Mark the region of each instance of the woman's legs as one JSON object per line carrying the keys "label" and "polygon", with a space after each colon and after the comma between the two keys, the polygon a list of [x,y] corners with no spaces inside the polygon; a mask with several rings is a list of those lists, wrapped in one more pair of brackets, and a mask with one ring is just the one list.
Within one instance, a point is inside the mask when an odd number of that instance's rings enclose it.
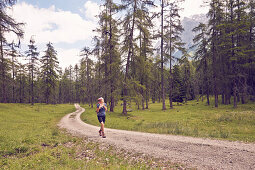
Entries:
{"label": "woman's legs", "polygon": [[101,130],[104,134],[104,122],[101,122]]}
{"label": "woman's legs", "polygon": [[104,131],[104,122],[101,122],[102,137],[105,138],[106,138]]}
{"label": "woman's legs", "polygon": [[101,125],[101,127],[99,133],[100,137],[102,135],[103,138],[105,138],[104,129],[105,116],[98,116],[98,119]]}

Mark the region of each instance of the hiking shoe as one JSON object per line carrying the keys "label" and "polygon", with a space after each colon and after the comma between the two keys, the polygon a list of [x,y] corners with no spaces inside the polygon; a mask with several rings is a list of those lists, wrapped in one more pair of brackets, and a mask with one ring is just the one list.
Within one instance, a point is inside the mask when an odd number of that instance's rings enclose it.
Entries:
{"label": "hiking shoe", "polygon": [[104,133],[102,133],[102,138],[106,138],[106,137]]}
{"label": "hiking shoe", "polygon": [[102,136],[102,130],[100,128],[99,132],[99,136]]}

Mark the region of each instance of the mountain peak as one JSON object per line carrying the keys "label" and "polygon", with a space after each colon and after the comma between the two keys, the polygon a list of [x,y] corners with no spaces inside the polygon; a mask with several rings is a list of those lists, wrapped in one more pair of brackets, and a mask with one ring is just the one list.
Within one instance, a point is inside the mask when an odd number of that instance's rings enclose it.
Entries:
{"label": "mountain peak", "polygon": [[205,23],[207,23],[208,19],[207,20],[206,14],[195,14],[197,15],[193,15],[189,17],[184,17],[182,21],[182,26],[183,24],[184,31],[182,35],[182,39],[185,44],[186,42],[186,46],[187,48],[192,46],[193,44],[193,39],[195,35],[196,34],[192,32],[193,28],[194,28],[199,25],[200,22]]}

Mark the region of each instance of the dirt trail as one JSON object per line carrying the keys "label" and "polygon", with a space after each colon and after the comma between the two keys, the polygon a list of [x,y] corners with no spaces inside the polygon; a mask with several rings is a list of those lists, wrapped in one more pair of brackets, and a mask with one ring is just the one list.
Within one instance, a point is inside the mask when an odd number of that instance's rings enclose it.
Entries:
{"label": "dirt trail", "polygon": [[99,127],[93,126],[85,123],[80,119],[80,115],[86,110],[77,104],[75,104],[77,111],[64,116],[59,123],[59,127],[65,129],[74,135],[81,136],[86,136],[88,139],[99,142],[103,142],[114,146],[120,148],[133,152],[141,153],[155,157],[169,160],[172,162],[180,163],[190,167],[201,169],[238,169],[242,170],[255,169],[255,144],[250,143],[234,142],[216,140],[197,138],[180,136],[156,134],[110,129],[106,128],[105,131],[107,138],[103,139],[98,134]]}

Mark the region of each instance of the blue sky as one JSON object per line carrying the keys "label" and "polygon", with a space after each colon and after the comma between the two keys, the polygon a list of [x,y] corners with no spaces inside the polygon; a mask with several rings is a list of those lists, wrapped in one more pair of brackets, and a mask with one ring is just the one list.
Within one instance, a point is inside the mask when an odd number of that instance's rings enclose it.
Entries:
{"label": "blue sky", "polygon": [[[57,6],[55,7],[61,9],[65,11],[70,11],[74,13],[80,13],[79,9],[82,7],[87,0],[20,0],[17,2],[27,2],[27,3],[35,5],[42,8],[48,8],[53,5]],[[94,2],[99,4],[103,1],[99,0],[91,0]]]}
{"label": "blue sky", "polygon": [[[41,51],[40,55],[43,55],[46,45],[50,40],[58,52],[58,57],[60,62],[60,66],[63,68],[78,63],[81,57],[79,55],[80,50],[85,46],[92,46],[91,39],[95,34],[92,30],[96,28],[98,20],[95,16],[100,12],[99,7],[102,2],[101,0],[18,0],[18,2],[9,12],[17,21],[26,23],[24,28],[25,34],[24,38],[22,42],[23,51],[27,50],[27,46],[31,37],[34,36],[39,51]],[[183,6],[184,10],[181,15],[183,17],[206,12],[206,9],[201,7],[203,0],[186,0]],[[11,42],[14,38],[10,35],[10,40]],[[118,2],[121,0],[114,0],[114,2]]]}

